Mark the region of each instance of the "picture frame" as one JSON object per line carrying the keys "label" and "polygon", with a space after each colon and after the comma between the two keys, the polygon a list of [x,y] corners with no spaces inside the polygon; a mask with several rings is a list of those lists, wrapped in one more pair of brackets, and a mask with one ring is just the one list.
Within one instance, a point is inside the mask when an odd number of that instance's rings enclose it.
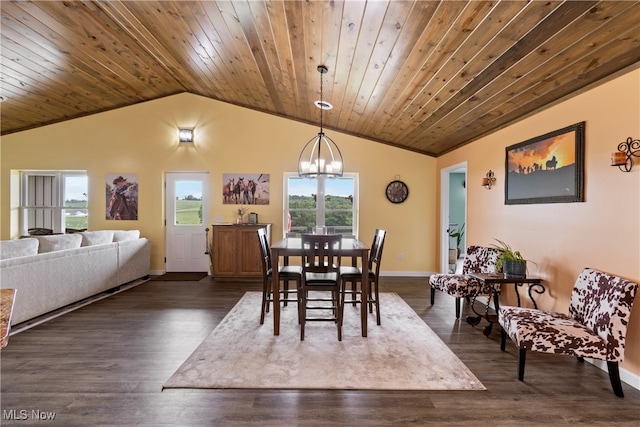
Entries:
{"label": "picture frame", "polygon": [[585,122],[580,122],[519,143],[506,147],[505,166],[505,205],[522,204],[560,203],[584,202],[584,136]]}
{"label": "picture frame", "polygon": [[270,174],[266,173],[223,173],[222,200],[223,205],[269,205],[270,201]]}
{"label": "picture frame", "polygon": [[114,174],[106,174],[106,180],[105,195],[106,201],[105,220],[138,220],[138,174],[128,174],[116,173]]}

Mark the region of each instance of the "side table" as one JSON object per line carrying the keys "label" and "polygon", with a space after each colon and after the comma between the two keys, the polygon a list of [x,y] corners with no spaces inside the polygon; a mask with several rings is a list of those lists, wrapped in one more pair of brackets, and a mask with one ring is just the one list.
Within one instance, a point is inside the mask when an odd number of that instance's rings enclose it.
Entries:
{"label": "side table", "polygon": [[[544,293],[546,289],[540,278],[529,276],[522,278],[507,277],[502,273],[470,273],[471,276],[482,283],[482,288],[490,287],[495,284],[499,284],[501,288],[505,284],[513,284],[517,299],[517,305],[521,307],[521,298],[519,292],[520,287],[527,285],[527,295],[537,310],[537,304],[534,299],[532,293],[540,294]],[[499,310],[499,292],[495,291],[493,295],[489,295],[489,299],[484,314],[478,313],[475,309],[475,298],[474,296],[471,305],[472,309],[477,316],[468,316],[466,320],[470,324],[474,326],[478,324],[483,317],[490,323],[484,328],[483,332],[485,336],[489,336],[493,328],[493,324],[497,322],[497,317]],[[496,314],[491,316],[488,312],[492,297],[494,302],[494,306]]]}

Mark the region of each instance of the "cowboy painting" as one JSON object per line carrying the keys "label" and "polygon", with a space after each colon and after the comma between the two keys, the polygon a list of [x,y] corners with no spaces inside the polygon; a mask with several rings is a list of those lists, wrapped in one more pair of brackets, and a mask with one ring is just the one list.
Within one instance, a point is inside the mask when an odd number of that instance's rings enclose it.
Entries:
{"label": "cowboy painting", "polygon": [[106,190],[107,207],[106,212],[106,220],[138,220],[138,192],[137,175],[128,175],[128,177],[121,175],[107,175]]}

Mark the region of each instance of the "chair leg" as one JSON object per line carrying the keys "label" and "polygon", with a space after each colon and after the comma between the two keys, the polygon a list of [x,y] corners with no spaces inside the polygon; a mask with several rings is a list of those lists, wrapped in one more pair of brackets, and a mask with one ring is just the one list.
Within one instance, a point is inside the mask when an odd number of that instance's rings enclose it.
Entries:
{"label": "chair leg", "polygon": [[265,314],[269,309],[269,302],[270,292],[267,288],[268,284],[267,285],[263,285],[262,296],[261,310],[260,325],[264,324]]}
{"label": "chair leg", "polygon": [[289,288],[289,281],[287,280],[285,280],[283,286],[283,296],[284,294],[283,302],[283,306],[288,306]]}
{"label": "chair leg", "polygon": [[456,318],[458,319],[460,318],[461,308],[461,298],[456,298],[455,300],[455,304]]}
{"label": "chair leg", "polygon": [[343,310],[343,306],[341,303],[340,290],[339,288],[334,291],[335,298],[334,296],[334,304],[336,304],[337,325],[338,331],[338,341],[342,341],[342,325],[343,321],[342,316]]}
{"label": "chair leg", "polygon": [[302,283],[300,279],[296,280],[296,295],[297,299],[298,317],[298,323],[300,326],[301,322],[301,301]]}
{"label": "chair leg", "polygon": [[518,379],[523,382],[526,357],[526,350],[522,348],[518,350]]}
{"label": "chair leg", "polygon": [[306,289],[303,284],[300,300],[299,312],[301,317],[300,322],[300,332],[301,330],[300,340],[303,341],[304,339],[305,328],[306,318],[306,307],[307,301]]}
{"label": "chair leg", "polygon": [[623,398],[624,395],[619,374],[619,367],[618,362],[607,361],[608,371],[610,380],[614,394],[618,397]]}
{"label": "chair leg", "polygon": [[500,344],[500,348],[502,352],[504,352],[506,347],[506,337],[507,335],[505,330],[501,326]]}
{"label": "chair leg", "polygon": [[376,281],[374,286],[375,298],[374,305],[375,303],[376,311],[377,325],[381,325],[380,307],[379,302],[379,291],[378,282]]}
{"label": "chair leg", "polygon": [[351,298],[352,304],[355,308],[357,301],[356,297],[357,291],[357,283],[358,282],[355,281],[351,282]]}
{"label": "chair leg", "polygon": [[434,304],[435,296],[435,289],[432,287],[430,290],[430,304],[432,305]]}

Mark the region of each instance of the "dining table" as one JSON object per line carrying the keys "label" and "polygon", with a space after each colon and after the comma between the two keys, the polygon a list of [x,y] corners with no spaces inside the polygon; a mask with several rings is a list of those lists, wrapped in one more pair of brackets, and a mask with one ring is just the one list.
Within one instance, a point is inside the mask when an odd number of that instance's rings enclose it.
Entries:
{"label": "dining table", "polygon": [[[273,303],[274,335],[279,335],[280,323],[279,282],[278,271],[285,257],[298,257],[302,258],[303,250],[300,237],[287,237],[271,245],[271,256],[273,267],[272,287]],[[348,236],[342,237],[341,258],[345,258],[350,257],[354,265],[358,257],[361,261],[362,279],[361,301],[368,301],[369,284],[368,282],[369,272],[369,263],[368,258],[370,249],[368,245],[354,237]],[[367,332],[368,312],[366,303],[361,303],[361,327],[362,337],[367,337]]]}

